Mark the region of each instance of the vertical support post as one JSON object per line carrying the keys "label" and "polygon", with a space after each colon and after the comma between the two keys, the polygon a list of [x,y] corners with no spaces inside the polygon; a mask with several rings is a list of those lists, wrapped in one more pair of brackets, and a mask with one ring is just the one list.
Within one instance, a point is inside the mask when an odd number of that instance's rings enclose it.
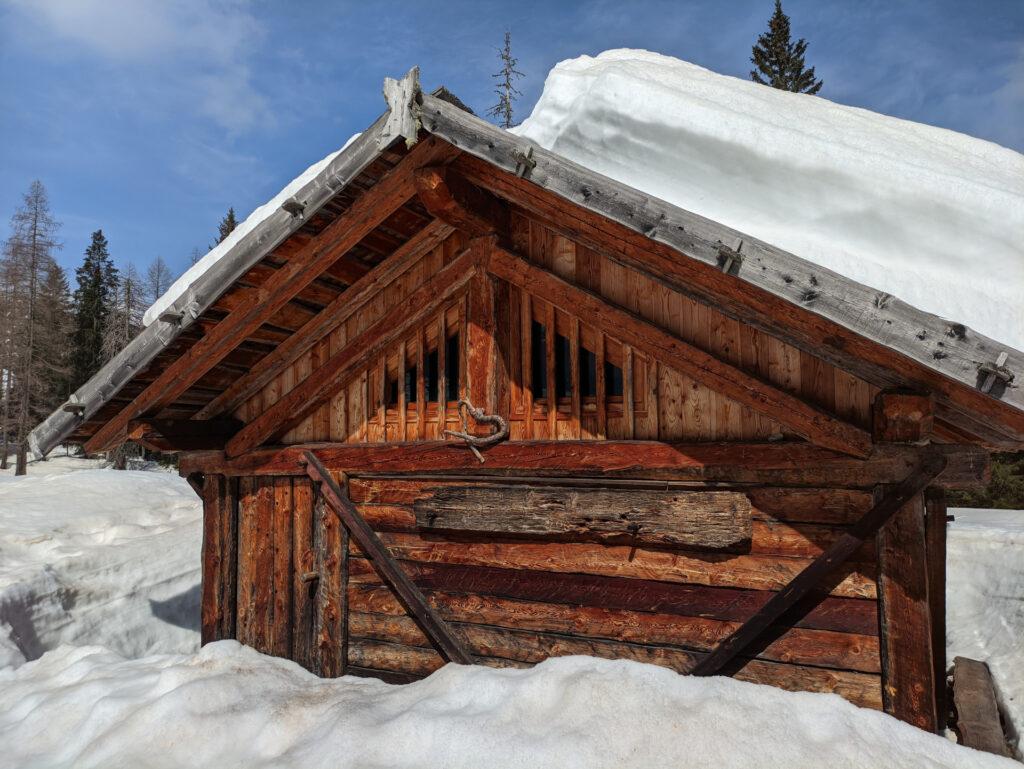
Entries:
{"label": "vertical support post", "polygon": [[936,700],[935,661],[933,655],[933,632],[928,590],[928,575],[925,540],[924,495],[916,494],[882,527],[877,537],[878,563],[878,583],[883,706],[885,712],[927,731],[935,733],[938,727]]}
{"label": "vertical support post", "polygon": [[203,484],[203,520],[201,614],[201,644],[235,637],[237,554],[237,510],[234,490],[236,481],[219,474],[207,474]]}
{"label": "vertical support post", "polygon": [[936,695],[937,729],[940,733],[946,728],[949,712],[946,678],[947,663],[945,654],[946,642],[946,613],[945,609],[946,579],[947,508],[944,489],[931,487],[925,490],[925,537],[927,554],[928,590],[932,629],[932,647]]}

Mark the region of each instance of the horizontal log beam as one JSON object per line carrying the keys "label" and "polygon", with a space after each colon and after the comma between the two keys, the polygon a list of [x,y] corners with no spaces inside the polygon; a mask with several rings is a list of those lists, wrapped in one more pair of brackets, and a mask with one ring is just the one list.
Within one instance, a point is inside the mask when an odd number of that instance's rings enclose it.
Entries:
{"label": "horizontal log beam", "polygon": [[229,442],[226,450],[227,456],[239,456],[266,442],[282,435],[336,394],[339,388],[365,364],[420,323],[440,306],[462,290],[474,273],[475,254],[469,249],[459,256],[363,332],[351,339],[317,369],[274,404],[248,424]]}
{"label": "horizontal log beam", "polygon": [[701,484],[745,484],[845,488],[871,488],[877,484],[898,482],[916,465],[924,451],[942,454],[947,460],[947,467],[937,478],[934,485],[948,488],[971,487],[988,482],[989,456],[986,451],[971,446],[935,445],[924,448],[901,446],[875,446],[867,460],[857,460],[846,455],[804,443],[674,443],[647,441],[508,441],[487,449],[487,462],[481,465],[465,446],[445,440],[386,444],[317,443],[259,449],[233,458],[222,452],[194,452],[181,455],[179,472],[209,472],[230,475],[305,475],[301,459],[304,451],[313,449],[328,468],[357,476],[419,474],[423,476],[467,477],[574,478],[590,477],[671,480]]}
{"label": "horizontal log beam", "polygon": [[408,200],[415,192],[413,174],[418,166],[453,158],[457,151],[445,142],[426,140],[418,144],[405,159],[298,252],[273,276],[268,285],[263,285],[169,366],[163,369],[154,381],[114,418],[108,420],[84,445],[88,452],[105,450],[122,440],[129,421],[141,415],[156,411],[172,402],[209,371],[296,295]]}

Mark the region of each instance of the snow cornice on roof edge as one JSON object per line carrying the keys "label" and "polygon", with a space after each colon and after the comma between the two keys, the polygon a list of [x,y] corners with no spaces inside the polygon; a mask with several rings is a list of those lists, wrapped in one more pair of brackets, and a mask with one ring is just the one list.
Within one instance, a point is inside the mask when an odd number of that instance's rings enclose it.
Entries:
{"label": "snow cornice on roof edge", "polygon": [[[30,450],[42,457],[94,414],[175,339],[248,270],[301,227],[303,222],[350,182],[399,136],[414,143],[413,129],[420,127],[471,155],[518,176],[528,175],[529,181],[566,200],[627,227],[694,260],[722,269],[732,276],[892,350],[960,385],[976,390],[994,369],[1020,377],[1024,371],[1024,353],[976,333],[962,324],[948,321],[726,226],[674,206],[561,157],[420,90],[416,66],[401,80],[386,79],[384,91],[390,108],[293,197],[301,206],[301,217],[283,206],[266,218],[190,286],[186,292],[50,416],[29,434]],[[1024,394],[1019,386],[1007,386],[999,379],[998,395],[985,396],[1024,413]],[[848,366],[848,359],[825,348],[814,348],[813,353],[840,367]],[[752,312],[738,318],[779,336],[780,329],[760,322]],[[704,301],[708,300],[686,287],[676,285],[676,289]],[[875,380],[885,375],[880,365],[873,371]]]}

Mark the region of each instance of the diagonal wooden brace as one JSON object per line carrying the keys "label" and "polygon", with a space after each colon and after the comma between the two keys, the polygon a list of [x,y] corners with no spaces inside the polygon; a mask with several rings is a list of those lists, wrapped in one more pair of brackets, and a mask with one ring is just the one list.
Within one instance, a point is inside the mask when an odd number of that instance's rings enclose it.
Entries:
{"label": "diagonal wooden brace", "polygon": [[854,553],[912,498],[925,489],[946,465],[945,456],[929,452],[905,479],[891,489],[879,502],[760,609],[740,627],[720,643],[689,672],[694,675],[704,676],[713,675],[759,638],[786,612],[818,586],[824,578],[841,565]]}
{"label": "diagonal wooden brace", "polygon": [[474,664],[475,660],[459,639],[453,634],[446,622],[437,615],[424,596],[391,555],[384,544],[355,508],[345,491],[339,486],[316,456],[307,450],[304,454],[307,473],[312,480],[321,484],[321,492],[325,501],[334,511],[384,580],[394,591],[403,605],[410,613],[434,645],[449,661],[461,664]]}

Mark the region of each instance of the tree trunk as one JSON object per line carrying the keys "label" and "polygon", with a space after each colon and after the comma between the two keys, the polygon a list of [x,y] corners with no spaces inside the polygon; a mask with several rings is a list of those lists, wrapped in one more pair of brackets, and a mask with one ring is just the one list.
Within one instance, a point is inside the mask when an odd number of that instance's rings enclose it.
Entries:
{"label": "tree trunk", "polygon": [[23,476],[27,474],[27,443],[23,441],[18,445],[15,475],[18,476]]}

